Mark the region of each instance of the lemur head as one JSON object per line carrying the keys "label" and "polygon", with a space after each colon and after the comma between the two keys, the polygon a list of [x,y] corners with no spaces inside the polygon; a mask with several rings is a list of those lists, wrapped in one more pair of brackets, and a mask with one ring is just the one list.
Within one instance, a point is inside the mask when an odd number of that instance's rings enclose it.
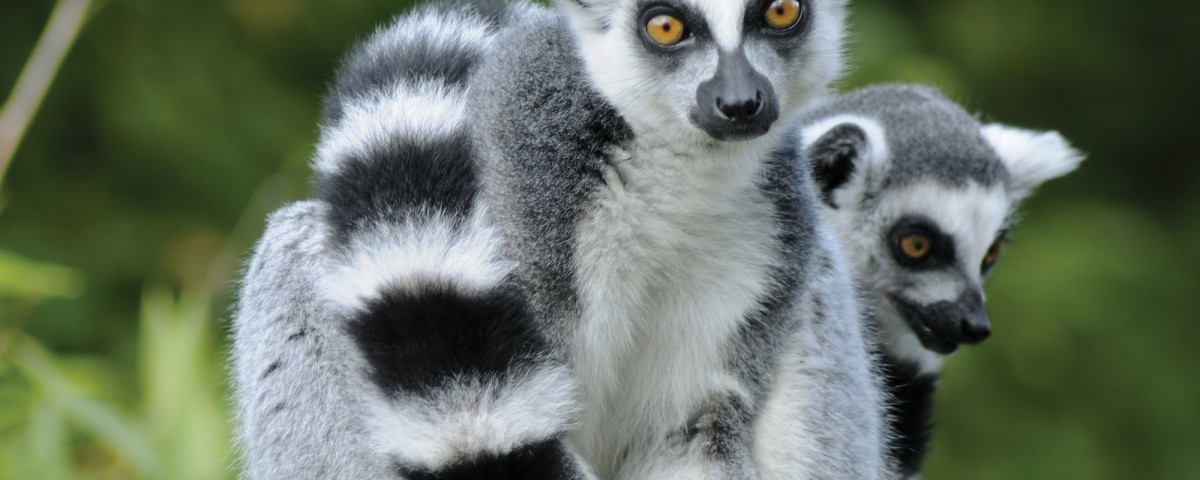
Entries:
{"label": "lemur head", "polygon": [[840,72],[844,0],[556,0],[570,20],[588,72],[597,87],[639,134],[662,133],[677,141],[707,144],[755,139],[764,136],[779,119],[789,119],[814,93],[822,91]]}
{"label": "lemur head", "polygon": [[1042,182],[1071,172],[1083,158],[1055,132],[1036,132],[995,124],[983,125],[935,90],[920,86],[893,85],[863,89],[825,102],[804,113],[801,133],[828,216],[876,315],[886,348],[894,355],[928,361],[935,367],[940,356],[955,351],[960,344],[975,344],[987,338],[991,330],[981,286],[998,261],[1017,206]]}

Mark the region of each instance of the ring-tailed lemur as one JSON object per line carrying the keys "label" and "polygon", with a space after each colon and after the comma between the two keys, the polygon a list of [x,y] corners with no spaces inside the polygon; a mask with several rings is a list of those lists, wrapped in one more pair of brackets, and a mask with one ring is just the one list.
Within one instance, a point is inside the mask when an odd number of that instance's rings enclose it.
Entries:
{"label": "ring-tailed lemur", "polygon": [[354,51],[342,67],[327,102],[315,164],[319,195],[275,212],[247,267],[234,322],[234,357],[246,475],[250,478],[425,478],[684,479],[878,478],[885,467],[882,400],[846,266],[832,234],[819,221],[819,202],[781,121],[792,121],[800,107],[839,73],[844,0],[559,0],[557,12],[526,4],[480,6],[459,2],[424,7],[381,30]]}
{"label": "ring-tailed lemur", "polygon": [[802,137],[829,217],[866,297],[865,306],[881,336],[886,381],[896,407],[892,423],[897,439],[891,451],[906,476],[919,472],[929,436],[931,403],[941,359],[962,344],[976,344],[991,333],[981,285],[993,268],[1013,222],[1014,210],[1042,182],[1069,173],[1084,158],[1055,132],[1036,132],[995,124],[983,125],[932,88],[914,85],[886,85],[861,89],[814,105],[802,114]]}

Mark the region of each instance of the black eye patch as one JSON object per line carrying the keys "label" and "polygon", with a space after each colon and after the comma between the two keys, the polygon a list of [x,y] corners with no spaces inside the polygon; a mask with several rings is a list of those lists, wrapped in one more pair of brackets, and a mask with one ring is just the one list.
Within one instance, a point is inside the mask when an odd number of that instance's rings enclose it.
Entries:
{"label": "black eye patch", "polygon": [[896,262],[904,267],[916,270],[929,270],[949,267],[955,264],[956,258],[954,240],[943,232],[930,220],[920,217],[905,217],[894,223],[886,235],[884,240]]}

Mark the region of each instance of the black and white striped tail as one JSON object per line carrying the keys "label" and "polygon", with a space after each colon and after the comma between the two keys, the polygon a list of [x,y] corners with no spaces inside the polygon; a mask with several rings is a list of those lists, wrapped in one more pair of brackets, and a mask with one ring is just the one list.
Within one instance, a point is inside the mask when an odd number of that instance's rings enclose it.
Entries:
{"label": "black and white striped tail", "polygon": [[339,72],[329,96],[315,163],[319,197],[329,205],[328,219],[338,255],[322,289],[327,300],[350,313],[347,329],[368,365],[367,377],[380,390],[368,402],[366,424],[374,446],[396,463],[398,472],[408,478],[587,478],[561,439],[575,416],[574,380],[536,328],[520,290],[508,286],[510,268],[498,250],[499,242],[476,199],[479,186],[467,113],[467,80],[510,11],[497,7],[449,3],[423,8],[396,20],[353,51]]}

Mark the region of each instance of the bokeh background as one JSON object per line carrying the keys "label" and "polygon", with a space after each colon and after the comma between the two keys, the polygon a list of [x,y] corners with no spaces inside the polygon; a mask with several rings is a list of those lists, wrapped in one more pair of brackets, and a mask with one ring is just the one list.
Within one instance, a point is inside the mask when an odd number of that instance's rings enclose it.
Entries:
{"label": "bokeh background", "polygon": [[[28,130],[0,190],[0,479],[233,479],[237,474],[225,370],[229,305],[240,264],[273,208],[307,195],[319,101],[341,52],[391,15],[408,7],[407,1],[269,0],[94,0],[78,37]],[[1059,131],[1090,156],[1079,172],[1047,184],[1024,208],[1025,216],[987,289],[995,333],[988,343],[956,353],[945,370],[927,479],[1195,479],[1200,466],[1200,146],[1200,104],[1200,2],[1099,0],[858,0],[854,2],[850,69],[843,90],[885,80],[934,83],[986,120]],[[56,3],[51,0],[0,1],[0,96],[11,91]]]}

